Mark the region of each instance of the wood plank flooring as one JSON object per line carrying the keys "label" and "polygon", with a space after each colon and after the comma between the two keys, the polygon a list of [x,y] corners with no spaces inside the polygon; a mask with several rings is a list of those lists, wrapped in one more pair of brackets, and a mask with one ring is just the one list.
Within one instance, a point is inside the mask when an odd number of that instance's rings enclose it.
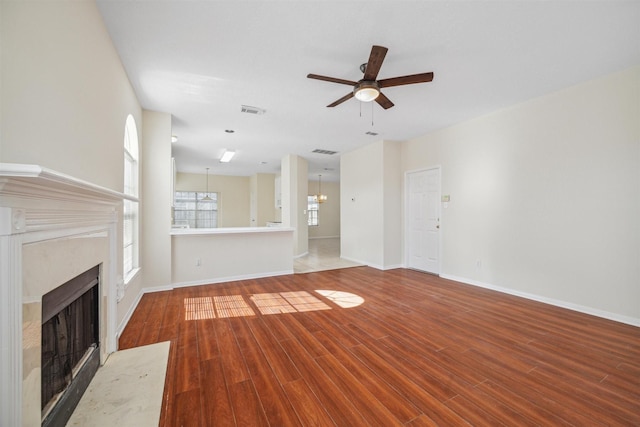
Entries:
{"label": "wood plank flooring", "polygon": [[[489,426],[566,425],[589,426],[640,426],[640,328],[626,325],[404,269],[380,271],[365,266],[345,269],[186,288],[144,295],[120,339],[120,349],[171,340],[171,346],[160,426],[449,426],[466,425]],[[314,290],[337,290],[361,296],[365,301],[357,307],[343,308]],[[232,296],[240,296],[240,305],[226,301]],[[226,317],[248,311],[255,314]]]}

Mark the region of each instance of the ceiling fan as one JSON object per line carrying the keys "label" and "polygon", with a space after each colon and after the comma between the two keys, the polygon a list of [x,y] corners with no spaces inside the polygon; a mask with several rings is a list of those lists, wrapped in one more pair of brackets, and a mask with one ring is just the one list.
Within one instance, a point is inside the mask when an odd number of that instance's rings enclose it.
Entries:
{"label": "ceiling fan", "polygon": [[368,63],[360,65],[360,69],[364,74],[363,78],[357,82],[353,81],[313,74],[307,74],[308,78],[353,86],[353,91],[332,103],[326,107],[334,107],[350,99],[355,96],[358,100],[365,102],[370,102],[374,100],[385,109],[395,106],[385,95],[380,92],[380,89],[389,87],[420,83],[432,82],[434,76],[433,72],[424,73],[391,78],[386,79],[376,80],[384,59],[388,50],[386,47],[373,45],[372,47]]}

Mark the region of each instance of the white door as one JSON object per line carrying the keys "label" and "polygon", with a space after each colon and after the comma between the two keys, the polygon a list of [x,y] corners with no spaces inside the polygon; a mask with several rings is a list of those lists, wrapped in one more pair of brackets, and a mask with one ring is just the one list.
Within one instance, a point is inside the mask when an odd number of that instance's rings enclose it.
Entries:
{"label": "white door", "polygon": [[440,273],[440,167],[421,171],[407,173],[407,227],[406,231],[407,251],[407,267],[436,274]]}

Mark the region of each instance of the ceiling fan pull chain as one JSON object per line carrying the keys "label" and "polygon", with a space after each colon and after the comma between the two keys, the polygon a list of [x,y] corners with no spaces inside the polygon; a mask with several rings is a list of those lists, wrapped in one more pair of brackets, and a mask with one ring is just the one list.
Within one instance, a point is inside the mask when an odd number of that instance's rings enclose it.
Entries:
{"label": "ceiling fan pull chain", "polygon": [[374,118],[373,120],[374,112],[373,103],[371,103],[371,120],[372,118],[371,122],[372,128],[374,125]]}

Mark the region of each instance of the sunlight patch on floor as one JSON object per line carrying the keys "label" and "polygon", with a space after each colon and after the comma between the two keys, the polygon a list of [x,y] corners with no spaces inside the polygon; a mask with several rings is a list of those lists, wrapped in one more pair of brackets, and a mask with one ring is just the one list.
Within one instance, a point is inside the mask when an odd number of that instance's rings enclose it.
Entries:
{"label": "sunlight patch on floor", "polygon": [[213,303],[211,297],[200,297],[196,298],[184,298],[185,314],[185,320],[194,320],[211,319],[215,318]]}
{"label": "sunlight patch on floor", "polygon": [[[193,320],[216,319],[216,313],[218,318],[224,318],[250,316],[257,315],[242,295],[184,298],[185,320]],[[305,291],[291,291],[287,292],[253,294],[248,298],[262,315],[328,310],[332,308],[316,297]],[[316,290],[314,291],[343,308],[356,307],[364,302],[363,298],[355,294],[332,290]]]}
{"label": "sunlight patch on floor", "polygon": [[217,313],[220,318],[254,316],[255,312],[251,308],[245,301],[241,295],[234,295],[230,296],[215,296],[213,297]]}
{"label": "sunlight patch on floor", "polygon": [[284,292],[280,294],[300,312],[310,311],[325,310],[332,308],[307,292],[305,291],[300,291],[296,292]]}
{"label": "sunlight patch on floor", "polygon": [[343,308],[349,308],[358,306],[364,303],[364,299],[358,295],[351,293],[341,291],[329,290],[316,290],[316,292]]}
{"label": "sunlight patch on floor", "polygon": [[260,312],[264,315],[296,312],[296,309],[292,306],[278,293],[264,293],[262,294],[255,294],[250,297],[252,302],[256,305]]}

